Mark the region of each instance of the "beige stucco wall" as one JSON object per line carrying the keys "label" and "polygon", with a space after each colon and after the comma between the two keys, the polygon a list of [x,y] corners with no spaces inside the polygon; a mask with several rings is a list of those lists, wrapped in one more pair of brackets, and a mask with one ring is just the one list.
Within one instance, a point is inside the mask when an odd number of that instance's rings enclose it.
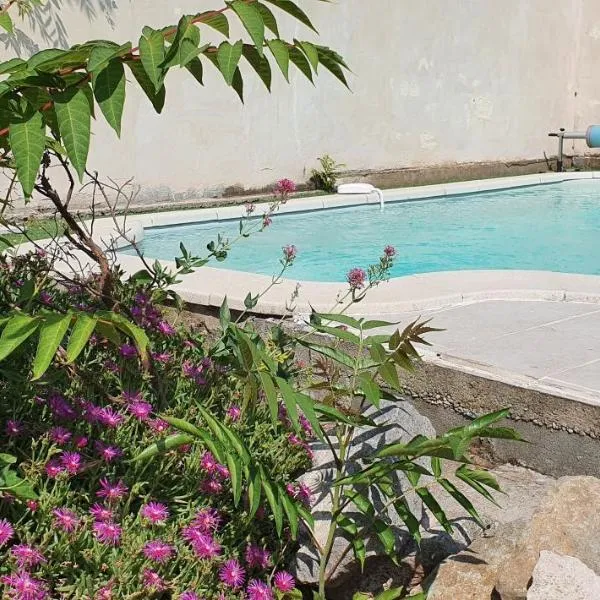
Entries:
{"label": "beige stucco wall", "polygon": [[[276,75],[271,96],[252,73],[246,80],[246,104],[242,106],[215,71],[205,67],[206,87],[200,87],[191,77],[175,72],[167,83],[167,103],[163,116],[156,116],[147,100],[130,87],[123,137],[118,141],[98,117],[90,166],[112,177],[135,177],[149,195],[188,191],[195,196],[210,188],[238,184],[248,187],[261,186],[284,176],[303,181],[317,156],[328,153],[352,169],[381,169],[469,161],[492,161],[536,158],[556,152],[556,142],[547,138],[547,132],[560,126],[574,128],[600,121],[600,2],[590,0],[341,0],[338,5],[305,0],[299,3],[311,14],[324,42],[342,52],[352,69],[349,92],[324,71],[315,88],[296,71],[289,86]],[[70,44],[89,38],[108,37],[121,41],[136,38],[144,24],[160,25],[177,20],[180,14],[215,7],[216,0],[158,2],[154,0],[105,0],[50,0],[61,8],[51,21],[44,15],[34,29],[23,28],[42,47],[67,34]],[[309,31],[286,20],[286,32],[310,40]],[[6,56],[16,51],[26,54],[32,46],[22,33],[16,48],[6,48]],[[578,141],[576,148],[583,152],[585,146]]]}

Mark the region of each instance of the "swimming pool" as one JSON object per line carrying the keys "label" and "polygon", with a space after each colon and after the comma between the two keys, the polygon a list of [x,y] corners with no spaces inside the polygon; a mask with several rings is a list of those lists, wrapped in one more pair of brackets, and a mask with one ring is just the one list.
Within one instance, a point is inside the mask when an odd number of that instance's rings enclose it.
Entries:
{"label": "swimming pool", "polygon": [[[298,250],[298,257],[286,276],[298,280],[339,282],[344,280],[349,269],[358,266],[364,268],[377,261],[385,244],[396,246],[398,255],[391,275],[395,277],[412,274],[442,271],[496,269],[539,270],[600,275],[600,182],[592,180],[580,180],[497,191],[399,202],[387,201],[384,213],[374,204],[305,212],[275,215],[271,227],[236,244],[225,262],[210,264],[222,268],[269,275],[278,271],[282,245],[294,244]],[[146,229],[140,247],[147,257],[170,260],[179,255],[180,241],[194,254],[206,255],[206,245],[220,234],[232,239],[238,236],[239,220],[197,223]],[[127,248],[121,251],[132,255],[134,250]]]}

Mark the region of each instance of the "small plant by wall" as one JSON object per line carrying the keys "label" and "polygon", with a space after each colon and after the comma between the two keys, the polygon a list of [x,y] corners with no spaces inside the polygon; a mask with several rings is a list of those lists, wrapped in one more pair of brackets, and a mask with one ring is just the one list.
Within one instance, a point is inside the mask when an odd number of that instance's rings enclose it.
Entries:
{"label": "small plant by wall", "polygon": [[336,191],[338,177],[340,170],[344,168],[346,165],[342,163],[338,163],[328,154],[326,154],[318,158],[321,168],[312,170],[310,180],[317,189],[332,193]]}

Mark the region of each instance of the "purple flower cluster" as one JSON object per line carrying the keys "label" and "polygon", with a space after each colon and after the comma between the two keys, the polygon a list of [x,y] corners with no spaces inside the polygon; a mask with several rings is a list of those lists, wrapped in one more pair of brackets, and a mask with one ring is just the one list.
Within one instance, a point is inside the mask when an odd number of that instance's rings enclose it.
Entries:
{"label": "purple flower cluster", "polygon": [[218,529],[221,523],[221,517],[216,509],[206,508],[198,511],[191,523],[182,529],[182,537],[191,545],[192,549],[198,558],[203,559],[213,559],[221,554],[221,546],[214,536]]}
{"label": "purple flower cluster", "polygon": [[312,492],[306,484],[302,483],[296,483],[292,484],[287,484],[286,489],[288,495],[301,502],[306,506],[309,507],[311,506],[313,497]]}
{"label": "purple flower cluster", "polygon": [[360,268],[353,268],[348,272],[347,277],[347,281],[352,291],[360,290],[360,289],[364,288],[367,276],[366,272]]}
{"label": "purple flower cluster", "polygon": [[212,362],[210,358],[206,357],[201,361],[199,365],[194,364],[191,360],[187,360],[182,363],[182,367],[183,375],[187,378],[194,380],[197,385],[201,386],[207,383],[206,375],[208,370],[212,367]]}
{"label": "purple flower cluster", "polygon": [[205,474],[200,484],[200,491],[209,495],[216,495],[221,493],[224,488],[223,482],[230,478],[229,468],[217,462],[215,458],[211,453],[207,451],[202,456],[200,465]]}

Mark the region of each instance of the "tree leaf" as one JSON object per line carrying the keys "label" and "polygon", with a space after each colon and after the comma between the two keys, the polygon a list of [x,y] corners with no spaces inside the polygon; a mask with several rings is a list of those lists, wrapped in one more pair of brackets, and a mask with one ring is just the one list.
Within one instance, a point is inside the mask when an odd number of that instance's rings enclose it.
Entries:
{"label": "tree leaf", "polygon": [[295,393],[291,386],[283,379],[278,377],[276,380],[279,388],[282,394],[283,400],[289,417],[294,427],[297,431],[300,429],[298,412],[297,410]]}
{"label": "tree leaf", "polygon": [[342,324],[355,329],[361,329],[361,321],[349,316],[344,314],[330,313],[319,313],[313,312],[311,316],[311,323],[321,324],[320,321],[329,321]]}
{"label": "tree leaf", "polygon": [[262,485],[259,470],[251,464],[248,469],[248,488],[249,510],[249,519],[252,519],[260,507],[261,493]]}
{"label": "tree leaf", "polygon": [[283,528],[283,512],[282,507],[279,501],[277,488],[272,486],[262,466],[259,467],[261,477],[262,487],[274,517],[276,528],[278,535],[281,535]]}
{"label": "tree leaf", "polygon": [[256,72],[268,90],[271,91],[272,73],[269,61],[264,55],[259,54],[255,47],[246,43],[243,48],[243,55]]}
{"label": "tree leaf", "polygon": [[196,80],[203,86],[203,66],[201,61],[199,58],[195,57],[186,64],[185,67]]}
{"label": "tree leaf", "polygon": [[254,3],[248,3],[243,0],[234,0],[229,4],[240,19],[255,45],[255,48],[261,57],[263,54],[263,47],[265,39],[265,24],[260,12]]}
{"label": "tree leaf", "polygon": [[431,511],[447,533],[451,534],[453,530],[452,524],[448,520],[445,513],[435,498],[427,488],[421,487],[414,490],[424,503]]}
{"label": "tree leaf", "polygon": [[313,82],[313,77],[311,67],[306,57],[298,48],[294,47],[289,47],[289,53],[290,59],[302,73],[306,76],[309,81]]}
{"label": "tree leaf", "polygon": [[45,146],[45,128],[42,116],[34,107],[26,102],[26,108],[21,117],[13,113],[9,129],[9,138],[16,165],[16,169],[25,197],[30,197],[35,184]]}
{"label": "tree leaf", "polygon": [[106,66],[112,59],[120,57],[131,51],[132,47],[131,41],[119,46],[113,43],[95,45],[92,49],[87,66],[87,71],[92,73],[100,70]]}
{"label": "tree leaf", "polygon": [[87,343],[93,332],[97,322],[96,318],[86,314],[81,313],[77,315],[76,322],[70,335],[66,353],[67,355],[67,362],[72,363],[79,355]]}
{"label": "tree leaf", "polygon": [[307,340],[299,339],[297,341],[302,345],[317,353],[332,359],[349,368],[353,369],[355,365],[355,359],[348,354],[336,348],[331,347],[314,343]]}
{"label": "tree leaf", "polygon": [[113,128],[119,137],[121,133],[121,123],[126,93],[126,84],[123,63],[117,59],[113,59],[107,63],[105,67],[98,72],[94,72],[92,79],[94,95],[102,112],[110,126]]}
{"label": "tree leaf", "polygon": [[224,42],[219,46],[217,54],[217,62],[220,70],[228,85],[232,85],[235,72],[243,51],[243,43],[241,40],[232,45],[228,42]]}
{"label": "tree leaf", "polygon": [[213,11],[204,12],[196,16],[200,18],[202,23],[211,27],[221,33],[226,37],[229,37],[229,23],[227,17],[223,14],[219,12]]}
{"label": "tree leaf", "polygon": [[10,34],[14,34],[14,27],[12,19],[10,15],[7,11],[2,11],[4,12],[0,12],[0,28],[2,28]]}
{"label": "tree leaf", "polygon": [[337,78],[341,82],[349,89],[347,81],[342,67],[338,61],[338,55],[330,49],[322,46],[317,46],[317,49],[319,58],[319,62]]}
{"label": "tree leaf", "polygon": [[294,40],[294,43],[303,51],[316,74],[318,70],[319,60],[319,56],[318,51],[316,47],[313,43],[305,41],[300,41]]}
{"label": "tree leaf", "polygon": [[167,50],[163,64],[161,66],[167,69],[172,66],[177,65],[184,67],[194,58],[200,53],[199,45],[200,43],[200,31],[196,25],[192,23],[191,17],[185,16],[180,19],[175,37],[171,45]]}
{"label": "tree leaf", "polygon": [[278,485],[278,494],[287,517],[287,521],[290,528],[291,536],[293,540],[297,539],[299,521],[299,517],[297,505],[282,487]]}
{"label": "tree leaf", "polygon": [[242,103],[244,103],[244,85],[242,76],[239,67],[237,67],[234,73],[232,83],[232,87],[236,92]]}
{"label": "tree leaf", "polygon": [[147,74],[145,69],[139,61],[129,61],[127,64],[138,83],[154,107],[157,113],[161,113],[165,103],[166,93],[166,89],[163,84],[158,91],[156,91],[154,85]]}
{"label": "tree leaf", "polygon": [[268,46],[287,82],[289,82],[289,67],[290,57],[287,45],[283,41],[276,39],[266,41]]}
{"label": "tree leaf", "polygon": [[83,88],[73,88],[53,96],[55,109],[62,141],[68,156],[78,174],[81,181],[85,172],[90,142],[91,113],[89,100]]}
{"label": "tree leaf", "polygon": [[16,349],[25,342],[26,339],[35,332],[39,324],[39,318],[28,315],[19,313],[11,317],[4,328],[0,337],[0,362],[8,356]]}
{"label": "tree leaf", "polygon": [[265,394],[273,424],[278,424],[278,402],[276,389],[270,374],[260,370],[258,374],[262,384],[262,388]]}
{"label": "tree leaf", "polygon": [[179,447],[193,442],[195,440],[191,435],[179,433],[170,435],[163,439],[157,441],[144,450],[132,459],[136,462],[150,459],[160,454],[163,454]]}
{"label": "tree leaf", "polygon": [[40,378],[49,367],[67,331],[72,319],[72,315],[68,314],[65,315],[58,313],[45,315],[40,330],[38,345],[36,354],[33,363],[33,380]]}
{"label": "tree leaf", "polygon": [[27,67],[27,62],[22,59],[18,58],[14,58],[7,61],[0,63],[0,75],[10,73],[14,73],[23,70]]}
{"label": "tree leaf", "polygon": [[265,0],[274,5],[278,8],[284,11],[292,16],[314,31],[315,33],[319,33],[317,31],[304,11],[298,7],[295,3],[290,0]]}
{"label": "tree leaf", "polygon": [[147,75],[154,86],[155,93],[159,91],[163,84],[164,76],[164,70],[162,66],[165,59],[165,52],[164,37],[161,32],[145,27],[139,41],[139,46],[141,62]]}
{"label": "tree leaf", "polygon": [[358,377],[359,386],[365,395],[366,399],[372,404],[378,408],[380,407],[381,391],[370,373],[361,373]]}
{"label": "tree leaf", "polygon": [[271,10],[264,4],[260,2],[255,2],[256,7],[260,13],[264,23],[267,28],[275,35],[279,38],[280,36],[277,21]]}

